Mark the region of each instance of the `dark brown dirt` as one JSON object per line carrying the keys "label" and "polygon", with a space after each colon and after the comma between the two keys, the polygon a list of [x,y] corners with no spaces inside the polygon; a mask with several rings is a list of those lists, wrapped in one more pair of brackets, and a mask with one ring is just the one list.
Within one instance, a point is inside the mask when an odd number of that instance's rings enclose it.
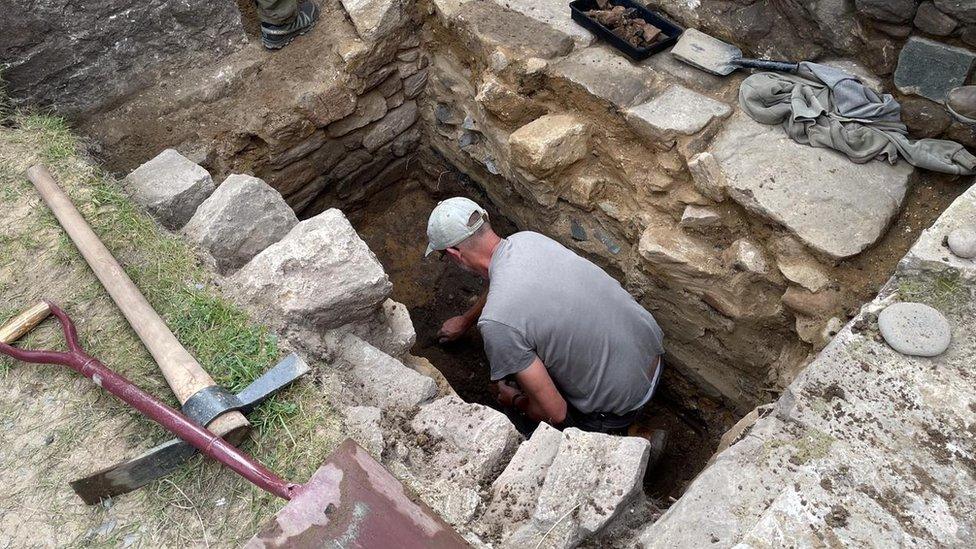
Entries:
{"label": "dark brown dirt", "polygon": [[[392,298],[408,306],[417,334],[417,342],[411,353],[427,358],[443,374],[460,397],[467,401],[498,407],[489,389],[489,370],[481,339],[475,328],[462,339],[449,345],[438,345],[435,336],[444,320],[466,310],[484,288],[481,279],[433,256],[425,259],[427,217],[438,200],[457,195],[469,196],[483,205],[488,202],[472,190],[455,185],[435,196],[413,181],[384,195],[385,199],[372,200],[366,209],[347,213],[362,238],[377,255],[393,282]],[[722,429],[710,432],[705,424],[695,418],[685,417],[682,411],[667,400],[666,391],[661,391],[641,415],[633,432],[664,428],[669,434],[668,448],[658,464],[648,470],[645,480],[645,491],[667,505],[669,496],[676,499],[712,455]],[[488,207],[494,227],[503,237],[517,230],[510,222]]]}

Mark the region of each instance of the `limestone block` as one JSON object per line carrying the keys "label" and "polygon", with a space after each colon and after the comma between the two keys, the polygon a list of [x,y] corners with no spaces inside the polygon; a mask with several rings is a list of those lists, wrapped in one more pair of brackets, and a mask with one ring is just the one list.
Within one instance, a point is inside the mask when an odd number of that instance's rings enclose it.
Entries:
{"label": "limestone block", "polygon": [[348,435],[359,443],[374,457],[379,458],[382,454],[384,447],[384,438],[380,423],[381,419],[381,412],[379,408],[368,406],[355,406],[345,409],[345,425]]}
{"label": "limestone block", "polygon": [[626,110],[626,120],[637,133],[647,139],[654,141],[663,141],[672,140],[677,135],[691,135],[700,131],[714,118],[723,118],[731,114],[731,108],[727,105],[679,85],[672,85],[665,92],[649,101]]}
{"label": "limestone block", "polygon": [[712,250],[706,243],[675,228],[650,225],[644,230],[638,243],[638,253],[648,264],[659,266],[669,271],[671,275],[699,279],[721,275],[723,270]]}
{"label": "limestone block", "polygon": [[717,161],[729,195],[752,213],[782,225],[815,251],[834,259],[843,259],[857,254],[881,238],[893,216],[899,211],[907,192],[913,167],[903,161],[894,166],[881,162],[855,164],[837,152],[805,146],[790,139],[779,126],[761,125],[740,112],[730,119],[711,145],[710,151]]}
{"label": "limestone block", "polygon": [[509,538],[506,547],[528,546],[547,532],[546,546],[557,548],[573,547],[598,532],[617,515],[627,504],[641,493],[644,474],[649,453],[649,444],[646,439],[635,437],[617,437],[600,433],[588,433],[575,428],[566,428],[556,455],[549,469],[539,495],[538,503],[530,523],[522,527]]}
{"label": "limestone block", "polygon": [[768,264],[762,251],[757,245],[746,239],[738,239],[728,248],[724,254],[724,259],[736,269],[745,272],[763,276],[767,275],[769,271]]}
{"label": "limestone block", "polygon": [[818,262],[803,250],[801,246],[789,239],[782,239],[776,243],[775,255],[777,267],[786,279],[814,293],[818,292],[826,288],[830,283],[830,279]]}
{"label": "limestone block", "polygon": [[134,200],[141,205],[166,228],[176,230],[182,228],[193,215],[197,208],[215,189],[211,176],[206,170],[189,160],[173,149],[166,149],[154,158],[141,165],[124,179],[123,183],[131,193]]}
{"label": "limestone block", "polygon": [[976,57],[976,53],[964,48],[956,47],[920,37],[911,37],[900,51],[896,70],[894,76],[894,83],[897,89],[905,94],[918,95],[937,102],[943,102],[950,89],[964,84]]}
{"label": "limestone block", "polygon": [[503,541],[532,516],[546,476],[559,448],[563,436],[562,432],[542,422],[528,440],[520,444],[512,459],[492,485],[490,503],[478,523],[486,532],[496,532]]}
{"label": "limestone block", "polygon": [[970,187],[952,203],[931,227],[923,231],[916,242],[899,264],[900,269],[913,274],[934,271],[938,272],[947,267],[957,271],[963,278],[976,279],[976,261],[955,255],[945,246],[948,236],[960,229],[969,229],[976,226],[976,186],[971,184],[973,179],[968,180]]}
{"label": "limestone block", "polygon": [[412,100],[391,111],[382,119],[369,128],[363,138],[363,146],[372,153],[405,131],[418,119],[417,102]]}
{"label": "limestone block", "polygon": [[333,138],[340,137],[380,119],[387,113],[387,101],[381,90],[373,90],[360,98],[354,112],[350,115],[329,125],[327,129],[328,136]]}
{"label": "limestone block", "polygon": [[719,202],[724,201],[726,195],[724,175],[715,158],[710,152],[704,152],[696,155],[689,160],[687,164],[695,187],[698,192],[712,200]]}
{"label": "limestone block", "polygon": [[679,224],[684,228],[695,229],[701,229],[714,227],[722,225],[722,218],[721,213],[713,208],[692,205],[688,205],[683,212],[682,217]]}
{"label": "limestone block", "polygon": [[298,219],[279,193],[262,180],[251,176],[235,174],[230,176],[202,203],[184,229],[184,233],[215,259],[218,272],[225,274],[241,267],[257,254],[281,239],[298,223]]}
{"label": "limestone block", "polygon": [[437,441],[427,464],[436,477],[445,480],[454,480],[463,485],[476,485],[484,481],[492,481],[501,470],[520,442],[521,436],[503,413],[483,405],[465,402],[455,396],[444,396],[424,406],[411,422],[411,429],[419,435],[423,434]]}
{"label": "limestone block", "polygon": [[595,36],[590,32],[572,20],[570,11],[562,0],[506,0],[505,5],[509,8],[523,14],[571,37],[578,48],[588,46],[595,41]]}
{"label": "limestone block", "polygon": [[624,109],[647,99],[651,93],[655,78],[654,71],[633,63],[623,56],[616,53],[608,47],[595,45],[578,50],[549,67],[548,72],[551,77],[559,81],[563,81],[611,104],[619,108]]}
{"label": "limestone block", "polygon": [[494,54],[498,54],[507,59],[525,59],[531,57],[548,59],[565,55],[571,51],[574,45],[573,39],[561,32],[536,20],[492,2],[466,2],[459,7],[455,15],[458,35],[464,45],[481,58],[487,60]]}
{"label": "limestone block", "polygon": [[509,136],[509,143],[513,160],[517,165],[538,176],[543,176],[564,168],[583,158],[588,152],[589,129],[586,123],[573,115],[561,114],[543,116],[518,129]]}
{"label": "limestone block", "polygon": [[351,328],[353,333],[389,355],[399,358],[409,352],[416,341],[416,333],[406,306],[391,299],[383,301],[383,306],[367,319],[353,324]]}
{"label": "limestone block", "polygon": [[525,124],[547,113],[547,107],[515,92],[493,76],[488,76],[482,84],[475,99],[489,111],[504,122],[511,124]]}
{"label": "limestone block", "polygon": [[592,210],[596,200],[603,191],[607,184],[607,178],[601,174],[585,172],[574,177],[563,194],[563,198],[572,204],[587,210]]}
{"label": "limestone block", "polygon": [[437,387],[434,380],[415,371],[394,358],[352,334],[345,334],[341,339],[341,349],[339,353],[342,361],[349,365],[351,375],[365,403],[383,410],[411,410],[436,397]]}
{"label": "limestone block", "polygon": [[323,329],[331,328],[367,317],[386,299],[391,290],[391,284],[379,261],[339,210],[331,209],[297,224],[282,240],[268,247],[231,277],[226,290],[253,310],[270,314],[281,324]]}
{"label": "limestone block", "polygon": [[404,7],[402,0],[341,0],[342,4],[350,18],[360,37],[367,42],[374,42],[380,40],[389,35],[408,20],[408,16]]}

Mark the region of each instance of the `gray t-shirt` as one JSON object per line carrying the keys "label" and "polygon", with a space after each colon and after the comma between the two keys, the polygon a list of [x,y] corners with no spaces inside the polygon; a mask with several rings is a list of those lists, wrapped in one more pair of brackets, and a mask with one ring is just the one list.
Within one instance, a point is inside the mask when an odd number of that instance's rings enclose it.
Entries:
{"label": "gray t-shirt", "polygon": [[538,355],[560,392],[568,402],[582,412],[626,413],[645,403],[650,393],[656,357],[663,354],[663,334],[653,317],[614,279],[597,266],[548,237],[532,232],[519,232],[502,241],[495,250],[489,269],[490,286],[486,305],[478,321],[490,363],[492,380],[498,380],[527,368]]}

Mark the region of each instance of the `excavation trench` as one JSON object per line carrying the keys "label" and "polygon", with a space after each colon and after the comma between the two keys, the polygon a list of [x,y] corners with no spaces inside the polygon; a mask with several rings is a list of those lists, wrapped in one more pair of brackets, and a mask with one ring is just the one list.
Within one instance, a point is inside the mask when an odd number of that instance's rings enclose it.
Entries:
{"label": "excavation trench", "polygon": [[[467,196],[487,207],[495,230],[504,237],[520,229],[499,211],[484,194],[456,172],[448,173],[436,182],[418,170],[417,177],[396,184],[361,208],[348,210],[347,214],[360,235],[379,258],[393,283],[392,298],[408,307],[417,335],[412,354],[426,358],[440,371],[460,397],[467,401],[498,408],[498,404],[489,390],[489,368],[482,340],[476,329],[469,331],[461,340],[447,344],[438,344],[436,335],[443,321],[466,310],[477,298],[483,289],[482,279],[434,256],[424,258],[427,217],[438,201],[451,196]],[[695,411],[681,409],[666,378],[664,385],[639,418],[632,433],[664,428],[669,434],[669,447],[658,465],[646,472],[644,485],[647,494],[664,503],[679,496],[687,484],[703,467],[714,451],[726,425],[710,425]]]}

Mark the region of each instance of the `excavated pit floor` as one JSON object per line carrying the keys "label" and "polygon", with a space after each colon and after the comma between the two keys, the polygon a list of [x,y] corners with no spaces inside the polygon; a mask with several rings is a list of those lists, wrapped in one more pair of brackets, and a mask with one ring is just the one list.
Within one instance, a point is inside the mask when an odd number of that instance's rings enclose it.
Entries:
{"label": "excavated pit floor", "polygon": [[[393,299],[408,306],[418,337],[412,354],[427,358],[446,378],[461,398],[493,407],[498,406],[489,389],[489,369],[478,330],[472,330],[460,341],[445,345],[437,344],[436,334],[444,320],[465,310],[478,297],[483,287],[481,279],[435,257],[424,258],[427,217],[438,200],[459,194],[471,197],[488,207],[494,228],[503,236],[519,230],[512,223],[495,211],[483,196],[469,189],[459,187],[434,194],[418,183],[410,181],[387,193],[385,198],[374,200],[365,208],[347,213],[357,230],[383,264],[393,283]],[[716,448],[722,429],[712,429],[669,402],[665,386],[646,409],[634,428],[639,430],[664,429],[669,432],[669,446],[660,463],[645,475],[645,491],[664,505],[680,495],[685,487],[703,467]]]}

